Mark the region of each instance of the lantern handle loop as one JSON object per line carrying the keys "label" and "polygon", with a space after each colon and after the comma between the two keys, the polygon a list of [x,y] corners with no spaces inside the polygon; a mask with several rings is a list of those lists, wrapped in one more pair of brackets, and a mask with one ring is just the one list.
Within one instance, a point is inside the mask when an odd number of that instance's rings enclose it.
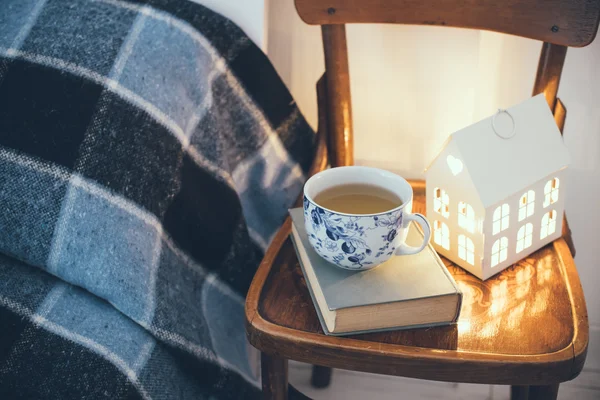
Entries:
{"label": "lantern handle loop", "polygon": [[[513,137],[515,135],[516,131],[516,124],[514,119],[512,115],[505,109],[498,109],[498,110],[494,115],[492,118],[492,128],[497,136],[503,139],[509,139]],[[511,119],[512,123],[512,129],[508,134],[502,133],[500,133],[495,124],[497,116],[504,113],[505,114]]]}

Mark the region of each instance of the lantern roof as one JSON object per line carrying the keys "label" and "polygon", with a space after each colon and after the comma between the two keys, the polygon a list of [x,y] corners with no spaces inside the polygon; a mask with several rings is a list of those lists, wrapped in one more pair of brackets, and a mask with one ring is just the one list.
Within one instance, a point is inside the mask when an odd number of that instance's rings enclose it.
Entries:
{"label": "lantern roof", "polygon": [[[453,161],[466,169],[471,180],[478,193],[484,207],[489,207],[501,202],[510,196],[525,189],[531,185],[570,165],[570,156],[544,96],[540,94],[506,110],[500,111],[496,114],[452,134],[443,148],[453,141],[458,154],[448,155],[448,164],[451,169]],[[429,167],[438,162],[446,162],[447,158],[437,156]]]}

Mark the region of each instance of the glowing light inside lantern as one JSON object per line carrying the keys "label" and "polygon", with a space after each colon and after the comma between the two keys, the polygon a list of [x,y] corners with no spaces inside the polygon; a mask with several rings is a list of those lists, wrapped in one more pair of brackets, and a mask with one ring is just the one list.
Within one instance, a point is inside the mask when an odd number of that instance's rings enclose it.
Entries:
{"label": "glowing light inside lantern", "polygon": [[461,160],[451,155],[448,155],[447,160],[448,165],[451,171],[454,176],[458,175],[463,169],[463,164]]}

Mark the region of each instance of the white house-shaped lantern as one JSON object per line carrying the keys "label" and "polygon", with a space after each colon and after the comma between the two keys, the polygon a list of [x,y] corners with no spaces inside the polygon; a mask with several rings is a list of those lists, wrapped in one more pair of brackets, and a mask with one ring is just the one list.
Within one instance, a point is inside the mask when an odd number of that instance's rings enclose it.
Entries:
{"label": "white house-shaped lantern", "polygon": [[540,94],[518,105],[452,134],[441,151],[426,171],[427,215],[433,230],[433,245],[438,252],[481,279],[487,279],[561,236],[567,175],[566,168],[570,162],[570,157],[544,96]]}

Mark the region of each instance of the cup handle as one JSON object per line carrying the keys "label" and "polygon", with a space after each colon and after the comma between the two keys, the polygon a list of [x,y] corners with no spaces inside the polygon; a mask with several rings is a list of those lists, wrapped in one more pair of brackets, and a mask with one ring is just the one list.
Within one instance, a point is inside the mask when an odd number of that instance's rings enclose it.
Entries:
{"label": "cup handle", "polygon": [[406,219],[408,228],[411,221],[417,222],[421,227],[423,231],[424,235],[424,239],[422,244],[417,247],[409,246],[404,243],[402,244],[396,249],[395,254],[399,256],[403,255],[407,255],[416,254],[422,251],[428,244],[430,240],[431,234],[431,229],[430,225],[428,221],[423,215],[416,213],[412,214],[405,214],[404,217]]}

